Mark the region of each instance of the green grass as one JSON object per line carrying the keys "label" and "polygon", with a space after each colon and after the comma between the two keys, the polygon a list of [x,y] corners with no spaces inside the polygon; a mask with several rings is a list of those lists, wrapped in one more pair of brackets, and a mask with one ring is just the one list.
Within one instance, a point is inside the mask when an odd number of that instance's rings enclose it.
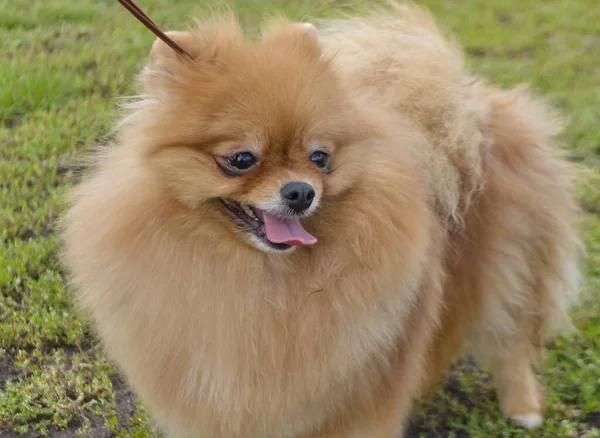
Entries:
{"label": "green grass", "polygon": [[[133,77],[145,61],[154,36],[114,1],[0,0],[0,434],[21,433],[32,436],[59,434],[61,430],[95,435],[106,429],[119,438],[155,436],[150,418],[104,357],[83,320],[76,313],[57,258],[59,243],[53,229],[64,206],[63,195],[77,174],[72,165],[91,144],[105,141],[111,126],[118,96],[133,94]],[[549,408],[546,426],[532,435],[503,421],[487,374],[465,364],[457,368],[444,386],[418,409],[411,432],[416,436],[491,436],[600,437],[600,281],[600,37],[600,3],[590,0],[494,0],[425,0],[443,24],[465,46],[469,68],[500,85],[511,86],[526,81],[571,119],[562,137],[572,160],[587,172],[576,193],[585,212],[579,222],[588,251],[588,258],[583,305],[573,313],[579,332],[574,338],[556,340],[550,347],[547,369],[540,375],[548,391]],[[236,3],[245,23],[252,28],[264,12],[282,11],[295,18],[332,13],[348,6],[348,2],[240,0]],[[181,28],[207,9],[198,0],[138,0],[151,17],[165,29]]]}

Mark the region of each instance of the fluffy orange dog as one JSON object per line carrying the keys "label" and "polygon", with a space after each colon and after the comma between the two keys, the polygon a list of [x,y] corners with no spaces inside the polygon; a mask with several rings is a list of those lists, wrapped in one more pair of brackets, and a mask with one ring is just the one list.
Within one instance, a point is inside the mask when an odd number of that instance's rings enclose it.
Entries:
{"label": "fluffy orange dog", "polygon": [[568,322],[567,311],[576,294],[578,240],[572,224],[575,212],[566,175],[551,149],[559,125],[548,110],[519,90],[503,91],[476,82],[464,72],[460,51],[445,40],[427,13],[411,7],[398,6],[366,17],[324,22],[318,33],[315,26],[276,20],[257,41],[244,37],[235,19],[228,15],[202,22],[196,32],[169,33],[194,59],[182,58],[158,40],[142,75],[143,94],[121,123],[118,141],[98,158],[94,171],[74,192],[72,205],[63,222],[67,261],[82,308],[90,312],[103,343],[161,426],[172,436],[222,438],[341,437],[389,438],[401,436],[414,399],[435,384],[458,356],[468,351],[491,369],[505,415],[529,428],[542,423],[545,398],[532,370],[533,359],[552,329]]}

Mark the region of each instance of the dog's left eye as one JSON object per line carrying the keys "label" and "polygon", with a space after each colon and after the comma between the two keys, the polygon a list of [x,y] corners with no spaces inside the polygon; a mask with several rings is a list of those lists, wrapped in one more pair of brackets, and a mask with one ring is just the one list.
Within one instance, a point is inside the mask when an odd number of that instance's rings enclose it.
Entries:
{"label": "dog's left eye", "polygon": [[232,167],[239,171],[245,171],[255,166],[257,160],[251,153],[247,152],[241,152],[243,153],[238,153],[227,158],[227,163]]}
{"label": "dog's left eye", "polygon": [[315,151],[310,157],[310,161],[315,164],[318,168],[322,169],[326,168],[328,163],[329,157],[327,153],[320,151]]}

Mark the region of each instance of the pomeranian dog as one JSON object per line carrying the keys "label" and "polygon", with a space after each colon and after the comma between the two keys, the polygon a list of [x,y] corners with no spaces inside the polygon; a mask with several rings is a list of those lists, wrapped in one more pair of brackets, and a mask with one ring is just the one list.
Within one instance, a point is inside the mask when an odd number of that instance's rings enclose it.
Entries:
{"label": "pomeranian dog", "polygon": [[91,315],[98,338],[168,436],[222,438],[390,438],[402,436],[415,400],[436,386],[453,363],[467,352],[491,370],[503,414],[526,428],[543,423],[544,393],[533,371],[545,341],[560,328],[569,326],[568,311],[577,294],[579,240],[574,223],[576,212],[567,171],[553,145],[561,124],[550,109],[520,88],[503,92],[466,74],[460,50],[446,39],[427,12],[413,6],[393,5],[360,18],[348,17],[310,24],[277,19],[269,21],[260,37],[246,37],[230,12],[203,20],[194,31],[167,33],[192,56],[188,60],[157,39],[140,79],[142,93],[120,122],[114,144],[95,157],[93,170],[75,190],[62,224],[66,260],[81,309]]}

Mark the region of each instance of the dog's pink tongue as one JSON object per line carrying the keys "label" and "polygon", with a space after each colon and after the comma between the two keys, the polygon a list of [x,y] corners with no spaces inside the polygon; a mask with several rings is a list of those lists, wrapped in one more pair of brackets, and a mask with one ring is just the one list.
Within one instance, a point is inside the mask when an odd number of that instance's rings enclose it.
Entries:
{"label": "dog's pink tongue", "polygon": [[298,219],[281,219],[264,212],[263,219],[265,226],[265,230],[268,240],[274,243],[282,243],[290,245],[311,245],[316,243],[317,239],[305,230],[300,223]]}

